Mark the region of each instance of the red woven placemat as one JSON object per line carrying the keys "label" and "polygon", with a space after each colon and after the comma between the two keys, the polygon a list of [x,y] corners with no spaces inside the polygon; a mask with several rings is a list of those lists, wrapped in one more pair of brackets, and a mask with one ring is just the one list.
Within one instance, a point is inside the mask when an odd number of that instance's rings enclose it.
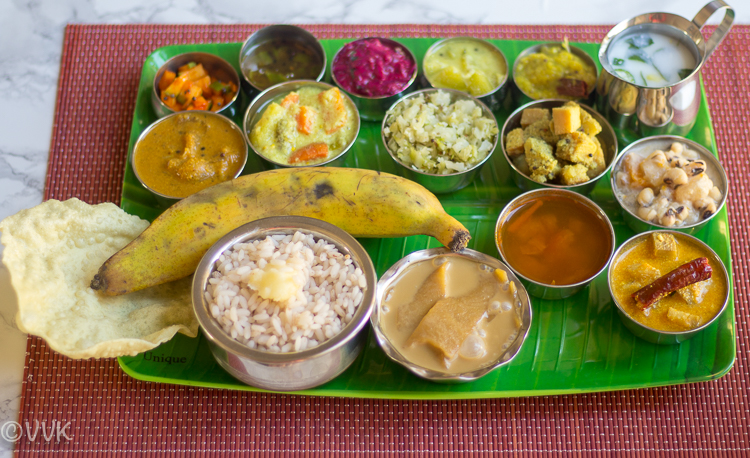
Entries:
{"label": "red woven placemat", "polygon": [[[151,454],[226,454],[242,452],[260,454],[372,453],[509,452],[531,456],[556,456],[563,453],[618,455],[624,452],[693,455],[697,453],[746,456],[750,451],[747,386],[749,381],[747,303],[749,245],[747,230],[750,192],[744,187],[750,172],[750,100],[750,26],[736,26],[704,68],[703,75],[721,157],[733,186],[729,201],[738,342],[737,363],[728,375],[717,381],[653,389],[553,397],[459,401],[397,401],[302,397],[175,386],[137,381],[122,373],[115,360],[75,361],[51,352],[42,339],[29,337],[20,420],[21,424],[40,422],[70,424],[60,442],[23,437],[16,447],[20,455],[43,452],[75,456]],[[90,203],[119,200],[130,128],[142,62],[156,48],[170,44],[243,41],[258,25],[198,26],[131,25],[127,26],[76,25],[66,28],[45,193],[45,198],[65,199],[76,196]],[[320,25],[304,26],[321,38],[375,35],[407,37],[470,35],[488,38],[560,40],[567,35],[572,41],[599,42],[610,26],[524,26]]]}

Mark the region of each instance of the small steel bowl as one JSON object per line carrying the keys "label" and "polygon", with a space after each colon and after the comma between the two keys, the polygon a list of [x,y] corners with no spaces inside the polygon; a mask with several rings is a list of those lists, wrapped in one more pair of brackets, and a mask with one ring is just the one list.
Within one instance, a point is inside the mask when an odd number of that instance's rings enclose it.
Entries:
{"label": "small steel bowl", "polygon": [[[299,165],[283,164],[272,160],[266,157],[259,151],[255,147],[250,139],[250,133],[255,125],[260,119],[269,104],[283,95],[304,87],[316,87],[324,91],[335,87],[327,83],[308,80],[298,80],[278,84],[263,91],[252,101],[245,112],[243,123],[249,146],[267,167],[274,168],[283,168],[306,167],[312,165]],[[356,117],[356,128],[348,144],[335,156],[329,158],[323,162],[312,164],[316,166],[343,166],[347,154],[356,141],[360,127],[360,117],[356,106],[346,94],[342,93],[344,99]]]}
{"label": "small steel bowl", "polygon": [[167,208],[185,197],[172,196],[158,191],[144,181],[136,164],[136,157],[139,153],[139,146],[142,145],[145,138],[151,135],[157,135],[159,127],[167,123],[173,118],[183,116],[201,116],[212,117],[217,121],[224,124],[233,132],[241,138],[245,144],[244,155],[241,166],[236,173],[231,179],[239,177],[243,170],[247,162],[248,156],[247,146],[248,146],[247,138],[241,129],[230,119],[222,115],[208,111],[181,111],[170,114],[159,119],[148,126],[139,136],[133,147],[130,157],[131,166],[135,176],[142,186],[153,194],[158,204],[163,208]]}
{"label": "small steel bowl", "polygon": [[521,171],[515,164],[506,150],[505,140],[508,133],[514,129],[519,128],[523,110],[530,108],[545,108],[550,109],[561,106],[570,101],[559,99],[548,99],[544,100],[534,101],[520,107],[509,116],[502,128],[500,141],[502,152],[510,167],[513,180],[516,185],[524,191],[543,188],[566,189],[586,195],[590,194],[600,179],[605,176],[612,166],[618,153],[618,143],[616,134],[607,120],[600,114],[588,106],[581,104],[579,105],[601,125],[602,130],[597,136],[603,149],[607,166],[599,175],[584,183],[575,185],[564,185],[549,183],[539,183],[533,180]]}
{"label": "small steel bowl", "polygon": [[[330,381],[349,367],[363,349],[367,336],[364,330],[374,307],[377,278],[373,264],[364,248],[350,235],[332,224],[313,218],[294,216],[282,216],[261,219],[246,224],[228,233],[213,245],[202,258],[197,268],[192,285],[192,299],[194,311],[214,357],[220,366],[243,383],[260,388],[275,391],[292,391],[308,389]],[[236,244],[264,238],[269,235],[292,234],[298,230],[335,245],[340,252],[351,257],[356,265],[362,269],[367,281],[362,301],[356,310],[350,322],[336,335],[313,348],[297,352],[276,353],[249,348],[225,333],[211,314],[204,294],[206,285],[220,255]]]}
{"label": "small steel bowl", "polygon": [[246,74],[243,63],[256,47],[264,43],[275,40],[296,41],[308,47],[318,55],[322,62],[320,70],[318,74],[314,79],[321,82],[325,74],[327,59],[324,48],[316,37],[306,30],[297,26],[282,24],[284,25],[273,25],[262,28],[249,36],[242,46],[239,55],[239,64],[242,72],[243,80],[243,85],[249,97],[256,95],[270,87],[259,87],[252,83]]}
{"label": "small steel bowl", "polygon": [[231,101],[215,113],[221,113],[229,117],[234,116],[236,112],[237,100],[240,90],[240,80],[237,72],[233,66],[225,60],[213,54],[201,52],[191,52],[175,56],[168,60],[160,67],[155,76],[153,81],[151,93],[151,105],[158,118],[160,118],[176,112],[169,107],[160,99],[159,82],[168,69],[176,73],[178,68],[191,62],[201,63],[209,75],[221,81],[234,83],[237,88],[237,91]]}
{"label": "small steel bowl", "polygon": [[[521,60],[528,55],[540,52],[541,48],[547,46],[562,46],[561,42],[552,42],[550,43],[541,43],[525,49],[515,59],[512,71],[513,80],[515,81],[518,66]],[[593,57],[581,49],[570,44],[570,52],[584,60],[588,64],[595,70],[595,76],[598,77],[599,70]],[[533,98],[525,92],[520,89],[517,84],[513,83],[514,93],[517,105],[524,105],[536,100],[542,100]],[[588,97],[578,100],[589,105],[593,106],[595,99],[596,77],[594,83],[588,89]]]}
{"label": "small steel bowl", "polygon": [[507,59],[500,49],[489,41],[473,37],[453,37],[441,40],[433,44],[425,53],[422,66],[424,74],[424,82],[430,87],[437,87],[427,77],[425,69],[430,57],[438,50],[451,42],[459,41],[472,42],[487,48],[496,54],[505,68],[505,75],[497,86],[487,93],[476,96],[475,97],[486,105],[493,111],[497,110],[505,106],[510,94],[508,81],[510,73],[508,67]]}
{"label": "small steel bowl", "polygon": [[[563,189],[552,189],[547,188],[529,191],[518,196],[509,202],[502,210],[497,221],[495,231],[495,239],[496,247],[502,259],[516,274],[531,295],[543,299],[563,299],[571,296],[585,287],[606,269],[612,259],[616,244],[615,232],[611,222],[604,211],[595,203],[588,198],[578,193]],[[509,261],[505,252],[501,232],[503,226],[521,205],[549,196],[554,196],[568,199],[583,205],[593,212],[600,220],[604,222],[609,231],[602,235],[606,237],[610,247],[607,261],[598,271],[587,278],[575,284],[561,285],[546,284],[529,278],[517,271]]]}
{"label": "small steel bowl", "polygon": [[[343,87],[337,79],[332,69],[331,74],[332,81],[353,100],[359,111],[362,119],[368,121],[381,121],[387,109],[400,99],[415,89],[415,83],[418,73],[418,67],[416,59],[411,51],[404,45],[394,40],[378,37],[368,37],[360,40],[378,39],[388,46],[402,48],[414,63],[414,72],[406,86],[401,92],[387,96],[368,96],[355,93]],[[332,67],[336,64],[341,52],[347,46],[345,45],[336,52],[332,61]]]}
{"label": "small steel bowl", "polygon": [[482,110],[483,116],[497,122],[491,110],[482,102],[464,92],[451,89],[428,88],[414,92],[395,103],[390,107],[383,119],[381,129],[381,138],[386,150],[399,167],[400,174],[407,178],[420,184],[435,194],[442,194],[457,191],[471,183],[482,167],[490,159],[496,148],[499,136],[496,135],[491,148],[486,157],[470,169],[450,174],[439,174],[427,173],[405,164],[398,158],[396,153],[389,148],[384,131],[390,114],[398,105],[423,94],[426,96],[439,91],[450,93],[452,102],[460,99],[474,101]]}
{"label": "small steel bowl", "polygon": [[[531,327],[532,313],[531,302],[525,289],[513,272],[504,264],[495,258],[470,249],[465,249],[458,253],[452,252],[445,247],[441,247],[413,252],[397,262],[383,274],[377,284],[376,301],[375,309],[370,319],[379,345],[390,359],[402,365],[418,376],[432,381],[446,383],[459,383],[473,381],[485,375],[499,367],[508,364],[517,355]],[[424,367],[411,361],[401,354],[396,347],[392,344],[383,328],[383,315],[382,306],[390,288],[399,278],[409,266],[416,263],[430,260],[440,256],[465,258],[488,266],[494,269],[500,269],[506,272],[509,280],[514,282],[517,288],[516,304],[515,311],[521,324],[520,328],[515,339],[495,362],[471,372],[456,374],[449,374]]]}
{"label": "small steel bowl", "polygon": [[[656,230],[635,235],[623,243],[614,254],[608,270],[608,284],[611,297],[617,308],[617,312],[625,326],[636,336],[652,343],[659,344],[678,344],[693,337],[713,324],[725,310],[729,300],[730,286],[728,273],[721,259],[707,244],[693,236],[672,230]],[[721,308],[712,319],[695,329],[679,332],[658,330],[642,324],[629,315],[617,299],[613,291],[613,272],[621,258],[636,245],[648,239],[651,234],[657,232],[671,234],[678,239],[690,240],[702,248],[706,257],[711,261],[713,265],[720,266],[720,269],[713,269],[712,276],[721,276],[726,286],[726,291]]]}
{"label": "small steel bowl", "polygon": [[[642,232],[654,230],[672,230],[692,234],[697,232],[708,224],[721,210],[725,205],[729,188],[728,178],[723,167],[717,158],[704,146],[680,136],[660,135],[641,139],[632,143],[621,152],[614,163],[610,179],[611,189],[621,209],[623,218],[628,226],[636,232]],[[650,152],[660,149],[666,152],[674,142],[686,144],[700,155],[710,166],[707,172],[714,183],[722,192],[722,197],[715,212],[709,217],[693,224],[689,225],[669,227],[646,221],[640,218],[633,207],[628,206],[625,202],[622,193],[618,191],[617,176],[621,170],[624,159],[629,153],[644,150]]]}

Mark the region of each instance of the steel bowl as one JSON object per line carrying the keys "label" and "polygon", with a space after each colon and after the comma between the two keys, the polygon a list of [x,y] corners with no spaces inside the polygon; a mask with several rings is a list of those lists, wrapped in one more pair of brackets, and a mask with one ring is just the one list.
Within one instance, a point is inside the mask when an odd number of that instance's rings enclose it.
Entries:
{"label": "steel bowl", "polygon": [[[504,264],[495,258],[470,249],[465,249],[458,253],[452,252],[446,248],[442,247],[413,252],[400,260],[383,274],[377,284],[376,301],[375,309],[370,319],[379,345],[390,359],[402,365],[418,376],[432,381],[446,383],[457,383],[473,381],[483,376],[501,366],[508,364],[518,353],[527,335],[531,325],[532,313],[531,302],[526,291],[513,272]],[[497,360],[490,364],[471,372],[456,374],[445,373],[424,367],[411,361],[401,354],[396,347],[392,344],[383,328],[383,312],[382,307],[386,296],[391,287],[410,265],[435,258],[440,256],[465,258],[488,266],[494,269],[501,269],[507,273],[509,280],[513,281],[517,287],[516,303],[515,311],[521,325],[516,337],[501,356]]]}
{"label": "steel bowl", "polygon": [[[262,219],[246,224],[225,235],[210,248],[199,263],[193,280],[192,291],[193,308],[201,329],[218,364],[233,376],[242,382],[259,388],[276,391],[293,391],[311,388],[330,381],[350,366],[363,349],[367,336],[365,329],[375,303],[375,294],[377,278],[373,264],[364,248],[350,235],[332,224],[312,218],[295,216],[282,216]],[[336,335],[313,348],[297,352],[276,353],[249,348],[227,334],[213,317],[204,294],[207,283],[220,255],[236,244],[264,238],[269,235],[292,234],[298,230],[335,245],[340,252],[351,257],[356,265],[362,269],[367,281],[362,301],[348,324]]]}
{"label": "steel bowl", "polygon": [[201,52],[190,52],[175,56],[165,62],[159,69],[155,75],[152,83],[151,98],[151,104],[155,114],[160,118],[176,112],[169,107],[160,99],[159,82],[168,69],[176,73],[178,68],[191,62],[201,63],[209,75],[225,82],[232,82],[237,87],[237,91],[231,101],[219,110],[215,111],[232,118],[236,113],[238,104],[236,103],[240,90],[240,80],[237,72],[233,66],[225,60],[213,54]]}
{"label": "steel bowl", "polygon": [[[697,232],[708,224],[721,210],[725,205],[729,188],[728,178],[723,167],[717,158],[704,146],[683,137],[667,135],[662,135],[651,137],[647,137],[632,143],[621,152],[615,162],[610,179],[611,189],[621,209],[623,218],[628,226],[636,232],[642,232],[656,230],[672,230],[692,234]],[[700,155],[701,159],[705,160],[710,166],[707,172],[714,183],[722,192],[722,197],[715,212],[707,218],[690,225],[668,227],[644,220],[638,216],[634,207],[630,207],[624,202],[622,193],[618,191],[617,177],[622,167],[623,160],[629,153],[643,150],[652,151],[659,149],[666,151],[675,141],[689,146]]]}
{"label": "steel bowl", "polygon": [[245,135],[239,127],[230,119],[214,112],[206,111],[181,111],[170,114],[159,119],[151,124],[140,134],[133,147],[130,157],[131,167],[136,178],[144,188],[151,192],[159,205],[163,208],[167,208],[185,197],[177,197],[165,194],[156,190],[142,179],[139,168],[137,167],[135,158],[139,154],[139,146],[143,144],[143,140],[150,135],[155,135],[154,131],[162,124],[174,117],[193,115],[203,115],[214,118],[227,126],[229,130],[242,138],[245,145],[244,156],[242,161],[242,165],[231,179],[239,177],[247,163],[248,155],[247,147],[248,143]]}
{"label": "steel bowl", "polygon": [[[547,188],[529,191],[518,196],[505,206],[498,217],[495,230],[495,239],[496,247],[502,259],[516,274],[531,295],[538,298],[555,300],[569,297],[584,288],[607,268],[615,251],[616,241],[614,229],[607,215],[598,205],[588,198],[578,193],[563,189],[552,189]],[[608,240],[610,248],[606,263],[596,272],[587,278],[575,284],[561,285],[548,284],[529,278],[516,270],[505,254],[501,230],[503,226],[521,205],[549,196],[555,196],[571,200],[583,205],[592,211],[600,220],[604,222],[608,230],[604,235]]]}
{"label": "steel bowl", "polygon": [[491,110],[483,103],[477,99],[461,91],[450,89],[427,88],[411,93],[391,106],[383,119],[381,129],[381,138],[386,150],[392,158],[399,166],[399,173],[405,177],[420,184],[435,194],[442,194],[456,191],[470,184],[486,162],[490,159],[496,148],[499,136],[496,135],[491,148],[486,157],[470,169],[450,174],[440,174],[426,173],[404,163],[398,158],[396,153],[389,148],[384,131],[388,124],[389,116],[398,105],[423,94],[427,96],[437,91],[450,92],[452,102],[459,100],[470,100],[477,104],[482,110],[483,116],[497,122]]}
{"label": "steel bowl", "polygon": [[[353,100],[358,109],[363,120],[370,121],[380,122],[388,108],[400,99],[415,89],[415,84],[418,73],[418,67],[416,59],[411,51],[404,45],[394,40],[380,37],[368,37],[360,40],[377,39],[391,47],[397,47],[403,49],[415,64],[414,71],[409,81],[404,89],[398,93],[386,96],[368,96],[355,93],[343,87],[337,79],[331,70],[331,77],[332,81]],[[345,45],[336,52],[332,61],[332,67],[337,61],[341,52],[346,45]]]}
{"label": "steel bowl", "polygon": [[610,169],[618,153],[618,143],[616,134],[607,120],[592,108],[583,104],[579,105],[601,125],[602,130],[597,136],[603,149],[607,166],[599,175],[584,183],[575,185],[562,185],[550,183],[539,183],[533,180],[525,174],[516,166],[506,150],[505,141],[507,134],[514,129],[519,127],[523,110],[530,108],[545,108],[550,109],[561,106],[570,101],[559,99],[546,99],[544,100],[534,101],[520,107],[508,117],[501,130],[501,147],[503,154],[509,165],[514,183],[524,191],[543,188],[566,189],[586,195],[590,194],[597,183]]}
{"label": "steel bowl", "polygon": [[[521,60],[528,55],[539,52],[543,46],[562,46],[561,42],[550,42],[537,44],[523,50],[515,59],[512,72],[514,82],[518,66]],[[595,76],[598,76],[599,71],[595,61],[590,55],[581,49],[570,44],[570,52],[584,60],[588,64],[595,69]],[[524,105],[536,100],[542,100],[533,98],[530,95],[523,91],[514,83],[514,94],[517,105]],[[591,87],[587,88],[589,94],[584,98],[578,100],[581,102],[593,106],[595,99],[596,77],[595,82]]]}
{"label": "steel bowl", "polygon": [[[243,125],[250,147],[266,166],[272,168],[284,168],[307,167],[312,165],[297,165],[283,164],[272,160],[266,157],[255,147],[250,139],[250,133],[255,125],[260,119],[267,106],[275,100],[288,93],[304,87],[315,87],[325,91],[335,87],[327,83],[308,80],[298,80],[278,84],[263,91],[249,104],[244,116]],[[356,128],[349,142],[336,156],[330,157],[326,161],[314,164],[311,166],[343,166],[347,154],[356,141],[361,124],[358,110],[350,98],[344,92],[343,97],[356,117]]]}
{"label": "steel bowl", "polygon": [[243,63],[246,57],[250,55],[255,48],[264,43],[274,40],[289,40],[298,42],[308,47],[316,53],[322,59],[322,64],[319,72],[315,79],[317,81],[321,81],[325,74],[327,59],[324,48],[316,37],[306,30],[296,26],[283,24],[264,27],[248,37],[241,47],[238,59],[239,64],[242,71],[243,81],[243,87],[250,98],[269,88],[267,87],[259,87],[252,83],[245,73]]}
{"label": "steel bowl", "polygon": [[[507,60],[505,56],[500,49],[489,41],[473,37],[454,37],[441,40],[433,44],[426,52],[423,59],[422,63],[423,72],[430,57],[438,50],[447,44],[453,41],[468,41],[487,48],[497,55],[505,68],[505,75],[500,82],[497,87],[486,93],[475,97],[494,111],[506,106],[506,104],[509,100],[511,93],[508,89],[509,85],[509,72]],[[427,86],[432,87],[437,87],[430,81],[425,72],[424,77]]]}
{"label": "steel bowl", "polygon": [[[707,244],[691,235],[671,230],[656,230],[635,235],[622,244],[614,254],[608,270],[608,284],[611,297],[617,308],[618,315],[625,326],[638,337],[655,344],[678,344],[693,337],[712,325],[725,310],[729,300],[730,286],[727,270],[720,258]],[[673,234],[677,239],[690,240],[702,248],[706,256],[715,265],[720,266],[720,270],[714,269],[711,275],[718,275],[722,277],[727,288],[721,308],[711,320],[692,330],[678,332],[658,330],[642,324],[629,315],[618,300],[613,292],[613,271],[616,267],[621,257],[636,245],[648,239],[651,234],[657,232]]]}

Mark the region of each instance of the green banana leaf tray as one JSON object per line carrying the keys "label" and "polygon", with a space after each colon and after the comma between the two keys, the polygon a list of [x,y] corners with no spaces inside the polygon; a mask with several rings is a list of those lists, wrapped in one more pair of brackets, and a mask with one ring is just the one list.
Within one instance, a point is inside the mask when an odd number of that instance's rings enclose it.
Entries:
{"label": "green banana leaf tray", "polygon": [[[324,385],[294,394],[367,398],[430,399],[492,398],[566,394],[644,388],[713,380],[725,375],[734,364],[736,353],[733,288],[726,310],[717,322],[694,338],[679,345],[655,345],[637,338],[621,324],[610,296],[605,271],[586,288],[566,300],[532,300],[533,320],[529,334],[519,353],[512,362],[471,383],[459,384],[438,384],[421,379],[387,357],[379,347],[371,330],[364,351],[344,373]],[[180,334],[152,351],[133,357],[120,357],[119,364],[126,373],[139,380],[193,386],[255,391],[263,391],[235,380],[216,363],[203,336],[192,338]],[[469,247],[497,258],[493,229],[503,206],[522,191],[514,185],[507,162],[498,148],[472,184],[456,193],[439,196],[445,210],[464,224],[473,235]],[[129,156],[140,133],[157,118],[150,105],[151,84],[158,69],[166,60],[178,54],[194,51],[214,53],[233,63],[239,73],[238,59],[241,43],[170,45],[159,49],[146,59],[141,76],[130,138]],[[382,145],[379,122],[362,122],[360,133],[344,165],[398,174],[399,170]],[[439,246],[434,239],[424,236],[390,239],[360,239],[380,275],[401,258],[413,251]],[[130,213],[152,221],[161,211],[153,196],[139,184],[128,162],[124,177],[121,207]],[[725,207],[711,222],[695,235],[709,244],[731,272],[729,227]],[[618,246],[635,234],[624,222],[612,193],[608,176],[600,180],[591,195],[613,222]],[[702,90],[702,101],[695,126],[687,137],[705,146],[716,155],[716,143],[705,94]],[[521,51],[538,42],[489,39],[503,51],[510,66]],[[425,52],[437,39],[412,38],[396,40],[407,46],[420,62]],[[321,40],[328,56],[333,56],[348,40]],[[234,120],[240,125],[250,98],[243,94]],[[243,173],[263,171],[263,165],[252,154]],[[495,113],[500,127],[514,107],[506,106]],[[598,44],[574,44],[597,59]],[[633,138],[632,133],[618,132],[621,150]]]}

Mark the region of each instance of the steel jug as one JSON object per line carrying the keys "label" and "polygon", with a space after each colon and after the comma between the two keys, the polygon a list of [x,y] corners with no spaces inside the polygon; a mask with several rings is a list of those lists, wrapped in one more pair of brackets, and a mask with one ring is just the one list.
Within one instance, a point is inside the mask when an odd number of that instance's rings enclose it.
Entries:
{"label": "steel jug", "polygon": [[[685,136],[694,125],[700,105],[701,96],[700,69],[731,29],[734,19],[734,10],[722,0],[714,0],[703,7],[691,21],[680,16],[668,13],[647,13],[621,22],[608,32],[601,44],[598,56],[602,67],[597,83],[597,108],[613,126],[622,129],[632,129],[642,136],[671,134]],[[627,80],[622,73],[617,73],[608,56],[609,49],[619,38],[638,32],[654,32],[671,38],[686,47],[695,59],[696,65],[694,70],[677,82],[661,87],[646,87],[633,79]],[[724,16],[720,24],[708,40],[703,37],[701,30],[708,19],[716,13],[724,10]]]}

